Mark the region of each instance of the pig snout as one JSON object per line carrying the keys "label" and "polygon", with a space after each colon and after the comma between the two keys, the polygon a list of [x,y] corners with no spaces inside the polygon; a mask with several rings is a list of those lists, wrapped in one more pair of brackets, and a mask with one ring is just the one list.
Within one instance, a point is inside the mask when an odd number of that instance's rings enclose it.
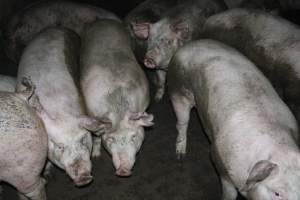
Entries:
{"label": "pig snout", "polygon": [[79,186],[83,186],[91,182],[93,178],[89,173],[85,173],[87,174],[83,174],[77,177],[73,180],[76,186],[81,187]]}
{"label": "pig snout", "polygon": [[74,184],[77,186],[82,186],[87,184],[91,182],[93,178],[91,175],[91,170],[88,163],[84,162],[76,161],[75,163],[70,166],[67,170],[68,173],[73,180]]}
{"label": "pig snout", "polygon": [[131,170],[121,166],[122,167],[119,167],[116,171],[116,175],[122,177],[128,177],[132,175],[132,174]]}
{"label": "pig snout", "polygon": [[153,61],[155,60],[149,57],[146,57],[144,60],[144,65],[149,68],[153,69],[157,66],[155,61]]}

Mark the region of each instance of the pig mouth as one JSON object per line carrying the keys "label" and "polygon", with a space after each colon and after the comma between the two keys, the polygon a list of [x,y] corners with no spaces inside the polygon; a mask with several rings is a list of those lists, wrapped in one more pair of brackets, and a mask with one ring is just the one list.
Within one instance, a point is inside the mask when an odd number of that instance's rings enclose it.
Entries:
{"label": "pig mouth", "polygon": [[144,60],[144,65],[148,68],[152,69],[156,68],[157,64],[155,63],[154,59],[146,57]]}
{"label": "pig mouth", "polygon": [[131,170],[124,167],[119,167],[116,171],[116,175],[120,177],[128,177],[132,175],[132,171]]}

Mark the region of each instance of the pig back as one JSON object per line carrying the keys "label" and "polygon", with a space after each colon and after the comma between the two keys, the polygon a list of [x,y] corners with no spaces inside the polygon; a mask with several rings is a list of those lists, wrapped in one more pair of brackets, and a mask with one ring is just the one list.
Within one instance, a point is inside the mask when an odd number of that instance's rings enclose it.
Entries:
{"label": "pig back", "polygon": [[[88,106],[90,114],[95,115],[100,115],[113,110],[117,112],[125,112],[125,110],[129,110],[136,111],[145,110],[149,102],[149,98],[148,83],[144,73],[139,65],[138,65],[130,46],[130,38],[123,24],[113,20],[99,20],[87,27],[82,39],[81,64],[81,85],[84,96]],[[98,106],[100,105],[108,105],[106,106]]]}
{"label": "pig back", "polygon": [[61,115],[72,115],[77,116],[83,113],[83,107],[77,86],[76,88],[78,73],[78,65],[80,42],[78,35],[68,29],[60,28],[50,28],[43,31],[33,40],[30,43],[25,49],[20,62],[18,72],[18,78],[17,89],[18,91],[22,90],[22,85],[20,82],[20,77],[26,76],[31,78],[32,82],[36,85],[36,93],[39,97],[41,103],[47,112],[54,117]]}
{"label": "pig back", "polygon": [[14,93],[6,92],[0,92],[0,140],[1,164],[1,179],[5,179],[11,175],[11,170],[17,167],[21,168],[32,175],[38,176],[42,169],[47,155],[47,137],[43,123],[34,110],[22,99]]}

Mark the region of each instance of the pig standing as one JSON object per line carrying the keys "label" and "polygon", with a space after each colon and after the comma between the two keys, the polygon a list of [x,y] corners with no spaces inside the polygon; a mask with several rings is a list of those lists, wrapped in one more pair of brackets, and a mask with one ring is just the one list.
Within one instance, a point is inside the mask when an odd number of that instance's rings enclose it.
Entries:
{"label": "pig standing", "polygon": [[100,19],[105,18],[119,20],[116,16],[110,12],[100,8],[86,4],[64,1],[57,1],[49,2],[41,1],[30,6],[22,10],[14,16],[12,18],[8,23],[5,30],[4,35],[8,43],[6,46],[6,52],[9,58],[10,58],[16,62],[18,62],[24,48],[35,35],[40,32],[44,29],[48,27],[65,27],[70,29],[74,31],[78,34],[81,33],[85,24],[95,21],[96,19]]}
{"label": "pig standing", "polygon": [[126,16],[124,21],[127,26],[128,29],[133,43],[132,45],[136,56],[139,61],[143,62],[144,57],[147,49],[147,40],[136,37],[134,32],[132,28],[135,24],[150,23],[154,23],[160,20],[165,13],[167,11],[179,4],[183,0],[146,0],[140,4],[135,8]]}
{"label": "pig standing", "polygon": [[145,66],[152,69],[158,69],[157,91],[154,100],[159,101],[163,96],[165,88],[166,71],[170,60],[177,49],[187,42],[193,40],[198,37],[204,23],[207,17],[214,14],[225,10],[225,6],[217,0],[188,0],[171,9],[162,16],[160,20],[154,23],[147,23],[133,24],[133,30],[137,38],[147,40],[147,51],[144,60]]}
{"label": "pig standing", "polygon": [[281,100],[269,82],[257,68],[246,58],[235,50],[218,42],[210,40],[203,40],[191,43],[180,49],[174,56],[170,64],[168,75],[168,85],[171,99],[177,118],[177,128],[178,132],[177,145],[177,151],[178,155],[185,154],[186,142],[186,135],[191,107],[196,107],[212,146],[212,155],[220,176],[223,190],[223,200],[235,200],[237,196],[237,191],[249,199],[254,200],[300,200],[300,154],[297,146],[298,130],[296,121],[289,109]]}
{"label": "pig standing", "polygon": [[90,155],[92,148],[92,140],[89,131],[100,131],[104,128],[101,123],[84,115],[84,107],[82,99],[76,86],[76,73],[78,65],[78,61],[79,37],[74,33],[65,29],[59,29],[51,28],[43,31],[33,40],[29,44],[25,49],[19,65],[18,76],[17,91],[21,89],[20,78],[24,76],[30,77],[36,87],[36,92],[44,109],[38,113],[43,121],[49,137],[49,148],[48,157],[50,161],[66,171],[78,187],[87,184],[92,180]]}
{"label": "pig standing", "polygon": [[46,195],[44,186],[45,182],[40,176],[44,166],[47,156],[47,135],[42,121],[33,109],[29,105],[32,98],[36,98],[34,94],[34,88],[30,81],[24,78],[22,83],[26,85],[26,90],[17,93],[0,91],[0,152],[1,157],[0,162],[0,180],[8,183],[14,186],[23,198],[23,195],[32,200],[46,200]]}
{"label": "pig standing", "polygon": [[238,49],[258,66],[270,80],[277,91],[293,112],[299,123],[300,117],[300,90],[298,86],[300,85],[300,31],[299,27],[277,16],[274,16],[267,13],[256,10],[234,9],[213,16],[208,19],[204,26],[204,36],[221,41]]}
{"label": "pig standing", "polygon": [[14,92],[15,91],[16,83],[16,78],[14,77],[4,75],[0,75],[0,91]]}
{"label": "pig standing", "polygon": [[[113,20],[100,20],[87,27],[82,39],[81,66],[81,86],[87,107],[88,115],[99,118],[105,118],[112,124],[111,128],[106,130],[102,138],[105,147],[112,156],[114,166],[118,176],[127,176],[131,175],[131,170],[134,164],[136,154],[139,150],[144,139],[144,131],[143,126],[152,126],[153,116],[144,112],[149,103],[149,94],[148,83],[144,73],[136,61],[130,46],[130,38],[122,24]],[[94,139],[93,152],[93,156],[100,156],[101,138],[99,137]]]}

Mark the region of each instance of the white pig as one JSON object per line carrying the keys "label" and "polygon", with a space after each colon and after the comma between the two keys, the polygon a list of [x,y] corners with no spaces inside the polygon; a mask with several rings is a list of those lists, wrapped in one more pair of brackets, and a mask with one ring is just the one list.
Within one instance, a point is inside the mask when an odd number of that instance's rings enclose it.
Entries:
{"label": "white pig", "polygon": [[43,31],[34,39],[29,44],[24,51],[19,65],[18,76],[17,91],[21,89],[20,78],[24,76],[31,78],[36,87],[36,91],[43,109],[39,114],[44,122],[49,137],[49,147],[48,156],[50,161],[67,172],[77,186],[81,186],[87,184],[92,180],[91,169],[90,153],[92,149],[92,139],[89,131],[99,131],[103,128],[100,122],[86,116],[84,111],[84,107],[80,93],[76,86],[76,74],[78,63],[79,37],[74,33],[66,29],[61,29],[51,28]]}
{"label": "white pig", "polygon": [[[135,162],[135,157],[141,146],[144,139],[144,126],[152,126],[153,116],[145,112],[149,102],[149,92],[147,79],[140,66],[138,65],[130,46],[130,38],[124,26],[120,23],[114,20],[99,20],[87,27],[82,39],[81,66],[81,88],[83,92],[89,115],[93,117],[101,118],[105,118],[112,124],[112,128],[107,130],[102,137],[104,145],[108,151],[112,156],[114,166],[116,169],[116,174],[120,176],[127,176],[131,175],[131,170]],[[101,138],[94,139],[93,156],[100,156]]]}
{"label": "white pig", "polygon": [[221,43],[210,40],[200,40],[189,44],[180,49],[173,58],[169,67],[168,78],[168,83],[171,100],[177,117],[177,128],[178,132],[177,145],[177,154],[184,154],[186,146],[186,135],[191,107],[196,107],[206,132],[211,142],[212,155],[221,179],[223,193],[222,200],[236,200],[238,191],[246,198],[252,200],[300,200],[300,153],[297,145],[298,129],[296,121],[290,110],[282,101],[269,82],[252,62],[237,51]]}

